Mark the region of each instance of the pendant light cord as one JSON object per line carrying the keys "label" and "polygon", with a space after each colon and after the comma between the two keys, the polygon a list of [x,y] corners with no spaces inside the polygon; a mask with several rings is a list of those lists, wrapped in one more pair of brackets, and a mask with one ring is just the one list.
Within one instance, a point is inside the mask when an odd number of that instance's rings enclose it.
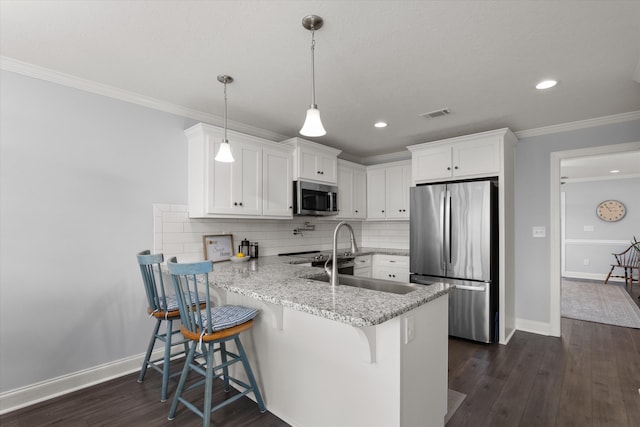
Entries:
{"label": "pendant light cord", "polygon": [[317,108],[316,102],[315,99],[315,63],[314,59],[315,41],[315,29],[311,31],[312,34],[311,51],[312,73],[312,103],[311,107],[313,108]]}
{"label": "pendant light cord", "polygon": [[228,143],[227,134],[227,83],[225,80],[224,85],[224,142]]}

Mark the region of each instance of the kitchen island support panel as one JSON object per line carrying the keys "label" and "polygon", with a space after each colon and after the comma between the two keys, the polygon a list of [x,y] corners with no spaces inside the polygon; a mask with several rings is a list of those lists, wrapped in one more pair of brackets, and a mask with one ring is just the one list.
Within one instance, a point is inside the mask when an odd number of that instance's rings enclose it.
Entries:
{"label": "kitchen island support panel", "polygon": [[[282,330],[274,327],[273,319],[268,315],[256,317],[254,328],[243,338],[245,347],[268,410],[292,425],[303,427],[345,426],[382,427],[425,425],[423,426],[443,426],[447,405],[447,319],[448,295],[445,294],[402,315],[370,328],[369,335],[375,334],[375,359],[372,363],[362,356],[371,350],[358,329],[353,326],[283,307]],[[259,301],[239,294],[227,293],[226,298],[228,303],[264,309]],[[407,320],[410,316],[413,320],[415,331],[412,339],[405,338]],[[242,372],[232,372],[242,379]]]}

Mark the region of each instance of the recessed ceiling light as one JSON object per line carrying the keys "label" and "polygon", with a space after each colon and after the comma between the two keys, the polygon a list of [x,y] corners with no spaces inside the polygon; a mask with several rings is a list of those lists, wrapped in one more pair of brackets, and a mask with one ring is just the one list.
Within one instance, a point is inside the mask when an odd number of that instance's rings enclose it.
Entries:
{"label": "recessed ceiling light", "polygon": [[383,128],[387,127],[387,123],[382,121],[381,121],[374,123],[374,127],[379,128]]}
{"label": "recessed ceiling light", "polygon": [[619,173],[621,171],[619,170],[610,170],[609,172],[613,174]]}
{"label": "recessed ceiling light", "polygon": [[556,80],[545,80],[540,82],[536,85],[536,89],[542,90],[551,88],[558,84]]}

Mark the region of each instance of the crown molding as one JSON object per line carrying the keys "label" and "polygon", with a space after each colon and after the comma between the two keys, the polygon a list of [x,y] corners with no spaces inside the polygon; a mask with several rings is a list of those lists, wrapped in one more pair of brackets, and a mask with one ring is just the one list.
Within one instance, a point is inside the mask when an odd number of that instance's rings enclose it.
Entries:
{"label": "crown molding", "polygon": [[[223,126],[225,121],[222,117],[177,105],[140,94],[90,80],[27,63],[10,57],[0,56],[0,69],[58,84],[96,94],[131,103],[145,107],[218,126]],[[239,132],[274,141],[281,141],[290,137],[242,123],[228,120],[228,128]]]}
{"label": "crown molding", "polygon": [[367,165],[373,165],[392,162],[398,161],[409,160],[411,159],[411,153],[407,150],[403,151],[392,153],[367,157],[361,159],[362,164]]}
{"label": "crown molding", "polygon": [[[225,121],[222,117],[163,101],[140,94],[90,80],[38,66],[9,57],[0,55],[0,69],[16,73],[88,92],[135,104],[160,111],[218,126],[223,126]],[[514,132],[519,139],[587,128],[636,120],[640,120],[640,110],[626,113],[572,122],[556,125]],[[243,133],[273,141],[280,142],[291,137],[243,123],[228,120],[228,128]],[[409,159],[411,157],[408,151],[399,152],[360,158],[342,153],[342,157],[366,165],[370,165]],[[640,78],[640,61],[634,75]]]}
{"label": "crown molding", "polygon": [[570,131],[578,130],[593,127],[630,121],[636,120],[640,120],[640,111],[634,111],[625,113],[578,121],[555,125],[527,130],[514,132],[518,139]]}

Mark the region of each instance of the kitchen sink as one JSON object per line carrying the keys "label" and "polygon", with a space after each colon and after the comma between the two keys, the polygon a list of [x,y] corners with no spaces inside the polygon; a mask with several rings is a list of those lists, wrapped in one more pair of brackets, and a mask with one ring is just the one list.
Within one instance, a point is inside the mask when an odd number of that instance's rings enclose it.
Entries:
{"label": "kitchen sink", "polygon": [[[418,285],[396,282],[393,281],[356,276],[339,274],[338,279],[339,285],[343,285],[390,293],[399,294],[406,294],[418,289]],[[329,282],[329,276],[326,274],[322,274],[314,277],[311,279],[325,282]]]}

